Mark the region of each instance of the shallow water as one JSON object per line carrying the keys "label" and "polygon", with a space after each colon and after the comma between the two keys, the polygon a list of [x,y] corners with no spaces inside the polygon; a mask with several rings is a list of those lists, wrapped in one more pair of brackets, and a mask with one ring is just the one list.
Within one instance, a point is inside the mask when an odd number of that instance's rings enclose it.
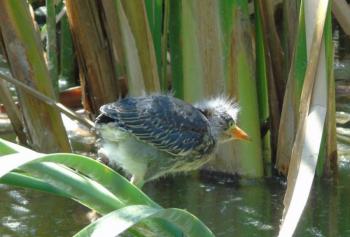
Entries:
{"label": "shallow water", "polygon": [[71,236],[88,223],[85,217],[86,209],[77,203],[73,201],[63,198],[54,196],[44,193],[31,190],[13,188],[5,185],[0,185],[0,237],[28,237],[67,236]]}
{"label": "shallow water", "polygon": [[[277,235],[283,208],[283,198],[285,186],[283,181],[275,178],[259,180],[241,181],[239,183],[235,180],[223,177],[214,178],[190,176],[178,176],[164,179],[145,185],[144,190],[149,196],[164,207],[176,207],[186,209],[198,217],[219,237],[233,236],[240,237],[268,237]],[[53,196],[35,191],[11,188],[5,185],[0,185],[0,203],[11,203],[11,205],[0,205],[0,237],[22,237],[71,236],[89,223],[86,217],[88,211],[79,204],[67,199]],[[336,182],[323,180],[315,183],[306,209],[295,236],[312,237],[325,236],[350,236],[350,206],[345,204],[349,201],[350,189],[348,185],[350,181],[350,163],[343,162],[339,172],[339,178]]]}
{"label": "shallow water", "polygon": [[158,182],[149,184],[145,188],[153,199],[165,207],[177,207],[185,209],[197,216],[213,231],[216,236],[274,236],[278,229],[278,224],[283,208],[282,203],[284,188],[280,180],[275,179],[253,180],[238,183],[237,181],[225,178],[220,178],[210,179],[207,177],[197,180],[190,177],[177,177],[166,180],[168,182]]}

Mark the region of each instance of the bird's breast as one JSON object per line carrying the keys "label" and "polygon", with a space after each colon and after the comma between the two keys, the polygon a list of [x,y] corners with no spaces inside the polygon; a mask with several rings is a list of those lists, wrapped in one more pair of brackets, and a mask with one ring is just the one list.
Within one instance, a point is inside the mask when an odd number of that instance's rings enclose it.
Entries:
{"label": "bird's breast", "polygon": [[125,131],[124,131],[112,123],[109,123],[105,124],[101,124],[95,127],[98,130],[99,134],[102,139],[114,142],[119,142],[123,140],[127,139],[131,136],[129,132]]}

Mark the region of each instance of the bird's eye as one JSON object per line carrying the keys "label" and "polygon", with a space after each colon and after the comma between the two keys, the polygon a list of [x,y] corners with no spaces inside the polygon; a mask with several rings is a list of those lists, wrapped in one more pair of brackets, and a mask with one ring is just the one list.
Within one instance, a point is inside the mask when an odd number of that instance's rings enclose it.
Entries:
{"label": "bird's eye", "polygon": [[228,124],[229,126],[230,127],[236,126],[235,125],[235,121],[234,120],[230,120]]}

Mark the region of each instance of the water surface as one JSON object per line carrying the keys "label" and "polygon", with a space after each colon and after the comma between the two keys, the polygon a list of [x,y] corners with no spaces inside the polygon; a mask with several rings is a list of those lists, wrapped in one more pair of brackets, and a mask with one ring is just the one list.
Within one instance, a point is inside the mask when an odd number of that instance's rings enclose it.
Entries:
{"label": "water surface", "polygon": [[[283,180],[274,178],[236,182],[237,180],[224,177],[220,178],[189,176],[182,176],[170,177],[145,185],[144,190],[149,196],[164,207],[175,207],[185,209],[199,217],[217,236],[224,237],[264,237],[277,236],[283,208],[283,198],[285,187]],[[0,237],[22,237],[71,236],[83,227],[88,224],[87,216],[88,210],[79,204],[67,199],[53,196],[48,194],[30,190],[19,189],[2,185],[0,185]],[[350,236],[350,206],[348,205],[350,190],[348,186],[350,182],[350,164],[343,161],[339,173],[339,179],[335,181],[322,180],[315,183],[307,206],[295,236],[309,237]]]}

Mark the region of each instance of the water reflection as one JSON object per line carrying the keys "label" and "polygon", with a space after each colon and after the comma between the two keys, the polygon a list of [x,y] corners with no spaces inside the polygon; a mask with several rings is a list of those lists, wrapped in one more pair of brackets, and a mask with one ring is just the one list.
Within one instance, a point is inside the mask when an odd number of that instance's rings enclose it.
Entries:
{"label": "water reflection", "polygon": [[342,161],[340,164],[339,172],[337,180],[317,180],[315,181],[311,195],[309,199],[307,207],[300,222],[295,236],[303,236],[307,237],[322,236],[326,237],[330,236],[343,237],[350,236],[350,206],[347,205],[349,198],[350,190],[348,185],[350,181],[350,163]]}
{"label": "water reflection", "polygon": [[146,184],[145,190],[152,198],[165,207],[177,207],[185,209],[196,215],[207,225],[212,229],[216,236],[267,236],[265,237],[275,236],[278,230],[279,221],[283,208],[282,203],[284,188],[279,179],[270,179],[246,182],[243,186],[229,179],[217,181],[218,180],[200,179],[199,181],[188,176],[179,176],[175,178],[171,177],[166,179],[166,182],[161,180],[157,182]]}
{"label": "water reflection", "polygon": [[46,193],[36,192],[31,190],[17,189],[4,185],[0,185],[0,214],[0,237],[31,237],[36,236],[40,237],[53,236],[71,236],[88,223],[85,217],[86,209],[74,202],[65,198],[55,197]]}
{"label": "water reflection", "polygon": [[[253,236],[260,236],[264,237],[277,236],[278,231],[283,209],[283,197],[285,189],[284,183],[279,179],[274,178],[236,183],[228,182],[224,180],[211,182],[207,179],[202,179],[198,181],[189,177],[177,177],[145,185],[145,189],[155,200],[165,207],[178,207],[186,209],[196,215],[212,229],[216,236],[236,236],[240,237]],[[350,192],[348,185],[350,181],[350,162],[346,161],[341,161],[340,166],[338,180],[316,180],[313,186],[312,192],[303,215],[296,232],[295,236],[308,237],[327,236],[350,236],[350,206],[346,204],[349,200]]]}

